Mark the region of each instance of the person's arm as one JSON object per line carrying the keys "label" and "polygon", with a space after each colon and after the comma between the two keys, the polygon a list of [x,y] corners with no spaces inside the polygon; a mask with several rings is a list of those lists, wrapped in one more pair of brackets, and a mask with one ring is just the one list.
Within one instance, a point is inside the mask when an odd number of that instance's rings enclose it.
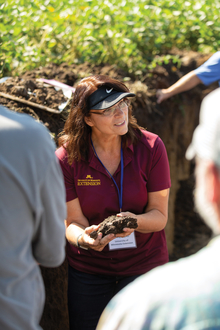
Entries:
{"label": "person's arm", "polygon": [[[121,212],[120,215],[122,216],[129,215],[137,218],[138,226],[139,227],[134,230],[141,232],[142,233],[148,233],[160,231],[165,228],[167,222],[168,216],[168,205],[169,193],[169,189],[165,189],[160,191],[148,193],[148,204],[145,210],[145,213],[138,215],[133,214],[129,212]],[[125,228],[124,231],[128,231],[128,228]]]}
{"label": "person's arm", "polygon": [[190,72],[181,78],[174,84],[168,88],[166,89],[161,89],[157,90],[156,96],[157,98],[157,103],[160,103],[165,100],[177,94],[182,92],[187,91],[198,85],[199,83],[203,83],[202,82],[195,73],[196,72],[192,71]]}
{"label": "person's arm", "polygon": [[36,226],[32,244],[32,252],[38,264],[47,267],[57,267],[64,261],[65,255],[65,246],[66,242],[65,237],[65,231],[64,220],[66,216],[65,193],[65,189],[61,170],[56,158],[55,155],[53,160],[45,173],[45,176],[41,185],[40,194],[39,215],[36,215],[36,219],[35,226]]}

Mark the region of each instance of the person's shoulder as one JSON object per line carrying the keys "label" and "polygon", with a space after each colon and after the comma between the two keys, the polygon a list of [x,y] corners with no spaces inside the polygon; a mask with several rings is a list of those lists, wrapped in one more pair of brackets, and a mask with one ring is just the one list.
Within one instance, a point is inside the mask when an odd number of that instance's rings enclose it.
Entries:
{"label": "person's shoulder", "polygon": [[67,156],[67,152],[65,148],[62,146],[58,148],[57,148],[56,152],[55,152],[58,158],[61,159],[62,159]]}
{"label": "person's shoulder", "polygon": [[185,297],[195,297],[203,291],[212,277],[212,285],[215,286],[215,282],[220,284],[219,276],[220,278],[220,265],[215,261],[218,253],[219,253],[219,249],[215,247],[206,247],[193,255],[159,266],[138,278],[124,289],[121,294],[118,295],[118,301],[119,305],[129,301],[129,297],[133,297],[133,301],[127,304],[131,307],[137,304],[144,304],[149,307],[149,305],[159,304],[158,306],[166,301],[174,301],[177,299],[185,299]]}
{"label": "person's shoulder", "polygon": [[58,148],[57,149],[55,152],[56,155],[62,166],[66,166],[69,167],[70,165],[68,163],[68,155],[67,151],[64,146],[62,146]]}
{"label": "person's shoulder", "polygon": [[142,134],[142,135],[139,141],[143,145],[151,151],[153,152],[158,145],[163,144],[162,140],[160,138],[157,134],[150,132],[146,130],[141,130]]}
{"label": "person's shoulder", "polygon": [[30,144],[32,144],[35,150],[47,150],[47,154],[48,153],[54,154],[56,147],[55,143],[51,134],[47,127],[43,125],[43,123],[37,121],[33,118],[30,115],[27,119],[25,115],[25,117],[22,122],[23,122],[24,127],[24,135],[28,136],[30,140]]}
{"label": "person's shoulder", "polygon": [[[108,306],[107,312],[102,319],[107,324],[121,324],[118,328],[123,329],[120,326],[126,325],[126,329],[133,329],[135,324],[135,329],[142,329],[149,328],[153,318],[155,322],[160,315],[160,324],[167,321],[167,315],[174,315],[178,316],[172,320],[179,322],[179,315],[181,319],[184,312],[184,322],[188,324],[192,321],[192,315],[194,315],[193,321],[197,320],[197,317],[201,318],[202,313],[215,316],[219,314],[220,274],[220,266],[217,260],[219,252],[219,240],[212,245],[202,249],[194,255],[184,258],[178,260],[156,268],[138,278],[121,291],[114,297]],[[107,326],[102,329],[111,329]],[[212,304],[208,303],[211,299]]]}
{"label": "person's shoulder", "polygon": [[24,113],[18,113],[1,105],[0,106],[0,110],[1,122],[5,121],[4,122],[4,125],[7,125],[8,128],[13,129],[19,128],[20,130],[27,127],[28,128],[30,123],[32,123],[33,118],[30,116]]}
{"label": "person's shoulder", "polygon": [[220,60],[220,51],[217,51],[217,52],[213,54],[210,58],[211,59],[216,59]]}
{"label": "person's shoulder", "polygon": [[0,125],[0,131],[2,131],[2,134],[9,134],[19,146],[19,148],[24,150],[25,148],[34,153],[41,150],[41,153],[43,150],[47,150],[47,152],[54,153],[55,149],[55,144],[52,138],[48,129],[41,123],[29,115],[22,113],[18,113],[2,106],[0,109],[0,118],[1,116]]}
{"label": "person's shoulder", "polygon": [[40,137],[43,133],[44,134],[48,135],[49,131],[48,130],[43,124],[39,122],[31,116],[27,114],[23,113],[18,113],[7,108],[3,106],[0,106],[0,114],[9,129],[14,130],[18,129],[20,133],[25,132],[30,132],[33,134],[38,134]]}
{"label": "person's shoulder", "polygon": [[217,263],[215,261],[219,253],[220,239],[219,237],[216,241],[212,242],[207,246],[203,248],[196,253],[190,256],[180,259],[176,261],[170,262],[165,265],[157,267],[141,277],[138,286],[147,286],[149,290],[157,283],[158,288],[158,292],[163,293],[165,297],[166,294],[171,295],[176,295],[176,293],[180,294],[179,289],[180,287],[183,292],[188,290],[188,291],[192,288],[202,288],[205,283],[207,282],[211,274],[213,283],[216,281],[220,282],[219,278],[220,274],[220,265]]}
{"label": "person's shoulder", "polygon": [[210,56],[208,60],[207,60],[199,67],[195,70],[195,71],[201,67],[203,68],[204,67],[208,66],[219,65],[220,61],[220,51],[217,51],[217,52]]}

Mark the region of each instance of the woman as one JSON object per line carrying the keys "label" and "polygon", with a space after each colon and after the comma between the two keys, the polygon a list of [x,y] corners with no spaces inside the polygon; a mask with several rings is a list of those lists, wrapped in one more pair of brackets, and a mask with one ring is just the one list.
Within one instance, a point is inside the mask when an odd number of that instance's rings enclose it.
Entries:
{"label": "woman", "polygon": [[[168,254],[164,230],[167,221],[168,211],[168,200],[170,184],[169,166],[166,151],[163,143],[158,136],[140,128],[131,113],[130,98],[134,96],[122,82],[99,74],[81,80],[75,91],[71,110],[59,141],[60,148],[56,152],[63,171],[66,186],[67,210],[66,228],[67,248],[67,256],[69,265],[68,303],[70,323],[70,329],[80,330],[95,329],[99,318],[106,305],[114,295],[126,285],[145,272],[168,261]],[[99,223],[109,216],[117,214],[123,216],[128,215],[137,218],[138,228],[134,229],[125,228],[122,234],[110,234],[103,237],[100,232],[95,240],[90,237],[90,233],[99,228]]]}

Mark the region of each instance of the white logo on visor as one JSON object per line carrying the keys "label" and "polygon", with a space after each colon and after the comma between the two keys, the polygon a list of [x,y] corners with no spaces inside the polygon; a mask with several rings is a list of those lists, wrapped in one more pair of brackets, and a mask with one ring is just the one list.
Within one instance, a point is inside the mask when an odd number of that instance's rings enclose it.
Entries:
{"label": "white logo on visor", "polygon": [[108,93],[112,93],[110,92],[114,89],[112,88],[108,90],[107,88],[106,91]]}

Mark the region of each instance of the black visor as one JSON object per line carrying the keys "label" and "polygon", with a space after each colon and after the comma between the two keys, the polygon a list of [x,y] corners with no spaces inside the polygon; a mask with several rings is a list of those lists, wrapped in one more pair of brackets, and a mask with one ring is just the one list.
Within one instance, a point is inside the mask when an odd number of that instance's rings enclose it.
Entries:
{"label": "black visor", "polygon": [[121,92],[117,91],[112,88],[108,87],[104,87],[102,86],[89,96],[88,103],[89,112],[92,109],[96,110],[100,110],[109,108],[120,101],[122,99],[126,97],[133,97],[136,95],[133,93],[127,92]]}

